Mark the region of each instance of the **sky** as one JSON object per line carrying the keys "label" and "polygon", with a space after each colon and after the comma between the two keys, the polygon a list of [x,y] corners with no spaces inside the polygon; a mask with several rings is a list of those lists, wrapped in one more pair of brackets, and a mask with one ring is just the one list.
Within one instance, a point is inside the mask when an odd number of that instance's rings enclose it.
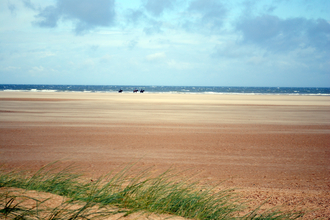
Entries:
{"label": "sky", "polygon": [[128,85],[197,86],[242,86],[287,87],[330,87],[330,0],[190,0],[0,0],[0,84]]}

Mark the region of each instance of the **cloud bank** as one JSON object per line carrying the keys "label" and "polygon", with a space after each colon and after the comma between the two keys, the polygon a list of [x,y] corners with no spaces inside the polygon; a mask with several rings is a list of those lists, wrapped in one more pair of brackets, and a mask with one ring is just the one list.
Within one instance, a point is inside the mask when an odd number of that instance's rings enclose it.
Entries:
{"label": "cloud bank", "polygon": [[127,84],[182,85],[239,86],[330,86],[330,7],[330,2],[322,0],[309,1],[275,0],[235,0],[231,1],[215,0],[93,0],[7,0],[0,2],[0,17],[4,22],[0,24],[0,74],[8,82],[53,82],[99,84]]}
{"label": "cloud bank", "polygon": [[270,51],[284,52],[298,48],[314,47],[320,50],[328,50],[325,48],[330,48],[330,25],[325,19],[316,19],[318,20],[311,19],[299,18],[281,19],[277,16],[265,15],[244,19],[237,22],[236,29],[242,33],[243,39],[243,43],[251,43],[272,50]]}
{"label": "cloud bank", "polygon": [[[38,14],[35,16],[36,18],[35,24],[41,27],[45,27],[54,28],[57,26],[60,19],[66,20],[70,21],[74,23],[74,30],[76,34],[81,34],[89,30],[93,29],[97,27],[108,27],[114,24],[115,16],[114,0],[92,0],[94,1],[86,0],[57,0],[55,5],[48,6],[39,10]],[[30,3],[25,1],[26,5],[31,8],[32,7]]]}

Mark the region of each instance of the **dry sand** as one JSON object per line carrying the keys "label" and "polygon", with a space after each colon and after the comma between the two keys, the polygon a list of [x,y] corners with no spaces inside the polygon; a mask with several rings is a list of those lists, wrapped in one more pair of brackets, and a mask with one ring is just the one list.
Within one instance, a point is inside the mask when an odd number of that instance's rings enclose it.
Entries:
{"label": "dry sand", "polygon": [[22,92],[0,92],[0,163],[9,168],[21,168],[35,170],[48,163],[61,159],[66,163],[73,162],[84,169],[90,179],[132,162],[138,162],[139,167],[147,167],[154,166],[154,171],[163,171],[172,166],[180,170],[189,169],[188,173],[197,173],[202,183],[214,183],[225,180],[224,186],[235,187],[247,198],[253,198],[251,204],[257,204],[265,199],[269,199],[268,206],[286,204],[290,207],[309,208],[319,208],[305,217],[311,219],[318,217],[329,218],[330,214],[330,96],[236,95],[172,94],[67,93]]}

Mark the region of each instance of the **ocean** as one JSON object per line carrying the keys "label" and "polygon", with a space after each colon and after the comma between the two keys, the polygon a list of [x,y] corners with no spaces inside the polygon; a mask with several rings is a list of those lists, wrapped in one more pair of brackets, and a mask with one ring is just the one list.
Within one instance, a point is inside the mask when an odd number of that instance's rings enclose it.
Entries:
{"label": "ocean", "polygon": [[13,91],[36,92],[82,92],[105,93],[118,93],[119,90],[123,90],[123,93],[132,93],[134,89],[141,90],[145,90],[145,93],[178,93],[209,94],[235,94],[258,95],[303,95],[326,96],[330,96],[330,88],[304,87],[236,87],[218,86],[214,87],[210,86],[142,86],[112,85],[49,85],[15,84],[0,84],[0,91]]}

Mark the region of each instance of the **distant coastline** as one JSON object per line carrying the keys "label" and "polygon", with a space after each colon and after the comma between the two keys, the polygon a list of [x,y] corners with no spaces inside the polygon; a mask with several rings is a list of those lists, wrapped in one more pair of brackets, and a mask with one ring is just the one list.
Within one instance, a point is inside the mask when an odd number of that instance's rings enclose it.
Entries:
{"label": "distant coastline", "polygon": [[116,93],[120,90],[123,90],[122,93],[131,93],[135,90],[145,90],[145,93],[166,93],[209,94],[233,94],[259,95],[305,95],[326,96],[330,96],[330,88],[319,87],[231,87],[220,86],[216,87],[210,86],[153,86],[129,85],[131,86],[123,85],[63,85],[21,84],[0,84],[0,91],[11,91],[34,92],[84,92],[107,93]]}

